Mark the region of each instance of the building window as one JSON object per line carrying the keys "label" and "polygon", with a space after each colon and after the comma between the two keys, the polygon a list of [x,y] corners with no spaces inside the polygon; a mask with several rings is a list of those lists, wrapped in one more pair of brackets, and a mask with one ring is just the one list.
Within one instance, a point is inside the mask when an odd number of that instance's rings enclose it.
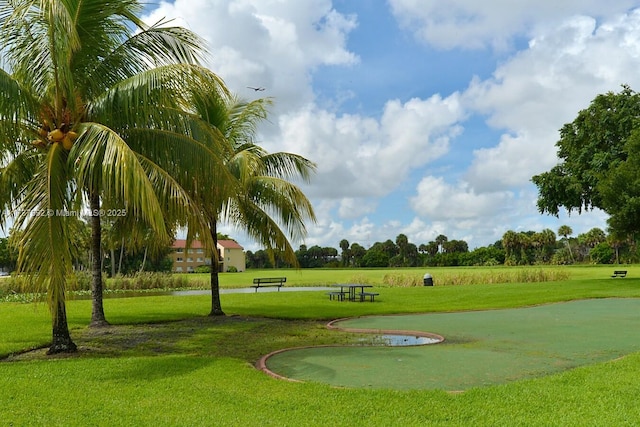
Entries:
{"label": "building window", "polygon": [[193,262],[193,259],[190,257],[188,257],[187,260],[187,262]]}
{"label": "building window", "polygon": [[176,262],[183,262],[183,258],[182,257],[178,257],[177,259],[176,257]]}
{"label": "building window", "polygon": [[198,248],[197,253],[200,254],[204,253],[203,250],[204,249],[199,249]]}
{"label": "building window", "polygon": [[203,262],[203,259],[200,257],[198,257],[197,260],[198,263]]}
{"label": "building window", "polygon": [[180,248],[176,249],[176,252],[179,253],[183,253],[183,248]]}
{"label": "building window", "polygon": [[181,272],[183,271],[182,267],[176,267],[175,271],[177,272]]}

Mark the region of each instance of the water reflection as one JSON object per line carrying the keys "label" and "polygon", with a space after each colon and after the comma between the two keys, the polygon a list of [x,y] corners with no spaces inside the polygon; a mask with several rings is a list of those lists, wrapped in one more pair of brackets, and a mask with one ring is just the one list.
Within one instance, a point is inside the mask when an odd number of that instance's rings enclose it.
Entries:
{"label": "water reflection", "polygon": [[424,336],[407,335],[397,334],[382,334],[380,335],[373,335],[369,337],[364,337],[359,339],[360,345],[373,346],[416,346],[440,343],[442,340],[437,338]]}

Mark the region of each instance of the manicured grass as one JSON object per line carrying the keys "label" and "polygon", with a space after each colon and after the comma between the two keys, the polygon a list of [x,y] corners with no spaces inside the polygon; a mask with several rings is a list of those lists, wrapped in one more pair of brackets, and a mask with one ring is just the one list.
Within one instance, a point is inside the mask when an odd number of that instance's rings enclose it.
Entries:
{"label": "manicured grass", "polygon": [[[471,389],[461,394],[424,390],[399,391],[334,388],[328,385],[275,380],[252,368],[259,356],[280,348],[353,340],[349,335],[326,330],[320,320],[370,314],[439,312],[527,306],[583,298],[640,297],[639,267],[629,266],[629,278],[610,279],[614,267],[571,268],[571,279],[560,282],[436,287],[382,288],[375,303],[330,302],[323,292],[292,292],[221,295],[227,318],[206,318],[211,304],[207,296],[106,299],[106,316],[115,326],[103,331],[86,330],[90,312],[90,301],[69,301],[68,311],[72,335],[82,350],[76,356],[47,358],[40,353],[20,356],[17,361],[0,363],[0,419],[3,425],[50,425],[54,426],[121,425],[331,426],[372,425],[404,426],[431,425],[634,425],[640,423],[637,397],[640,393],[640,353],[635,353],[621,359],[580,368],[537,379]],[[0,303],[0,355],[45,345],[50,339],[50,320],[45,306]],[[325,284],[337,276],[337,272],[325,270]],[[444,272],[429,270],[436,280]]]}

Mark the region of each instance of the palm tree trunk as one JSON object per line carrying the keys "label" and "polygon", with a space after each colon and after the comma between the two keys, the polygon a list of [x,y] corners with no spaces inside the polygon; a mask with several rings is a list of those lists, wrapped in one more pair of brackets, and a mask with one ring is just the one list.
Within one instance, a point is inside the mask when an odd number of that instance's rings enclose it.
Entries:
{"label": "palm tree trunk", "polygon": [[148,247],[145,247],[144,255],[143,258],[142,263],[140,268],[139,273],[141,273],[144,271],[147,257],[148,249]]}
{"label": "palm tree trunk", "polygon": [[110,248],[111,262],[111,277],[115,277],[116,273],[115,256],[115,248]]}
{"label": "palm tree trunk", "polygon": [[56,311],[56,315],[53,322],[52,340],[52,344],[46,354],[68,353],[77,351],[77,346],[71,339],[68,327],[66,312],[66,306],[63,299],[58,302],[58,306]]}
{"label": "palm tree trunk", "polygon": [[210,275],[211,295],[212,307],[209,316],[224,316],[225,314],[221,308],[221,304],[219,288],[218,260],[217,249],[217,229],[215,221],[211,221],[210,231],[213,242],[213,248],[211,252],[211,264]]}
{"label": "palm tree trunk", "polygon": [[121,245],[119,260],[117,274],[121,274],[122,268],[123,257],[124,247],[124,238],[122,238]]}
{"label": "palm tree trunk", "polygon": [[108,325],[104,312],[103,300],[102,265],[101,242],[100,203],[100,199],[98,193],[90,193],[89,199],[91,214],[91,241],[92,263],[92,311],[90,327],[100,327]]}

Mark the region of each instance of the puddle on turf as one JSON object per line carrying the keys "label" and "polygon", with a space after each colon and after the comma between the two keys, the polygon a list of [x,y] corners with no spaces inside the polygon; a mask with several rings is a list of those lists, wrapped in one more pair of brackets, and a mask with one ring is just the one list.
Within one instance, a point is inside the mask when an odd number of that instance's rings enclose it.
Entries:
{"label": "puddle on turf", "polygon": [[404,335],[387,334],[383,335],[375,335],[371,337],[364,337],[359,340],[361,344],[365,345],[382,346],[389,346],[393,347],[400,346],[412,346],[425,345],[438,343],[442,340],[432,337],[409,335]]}

